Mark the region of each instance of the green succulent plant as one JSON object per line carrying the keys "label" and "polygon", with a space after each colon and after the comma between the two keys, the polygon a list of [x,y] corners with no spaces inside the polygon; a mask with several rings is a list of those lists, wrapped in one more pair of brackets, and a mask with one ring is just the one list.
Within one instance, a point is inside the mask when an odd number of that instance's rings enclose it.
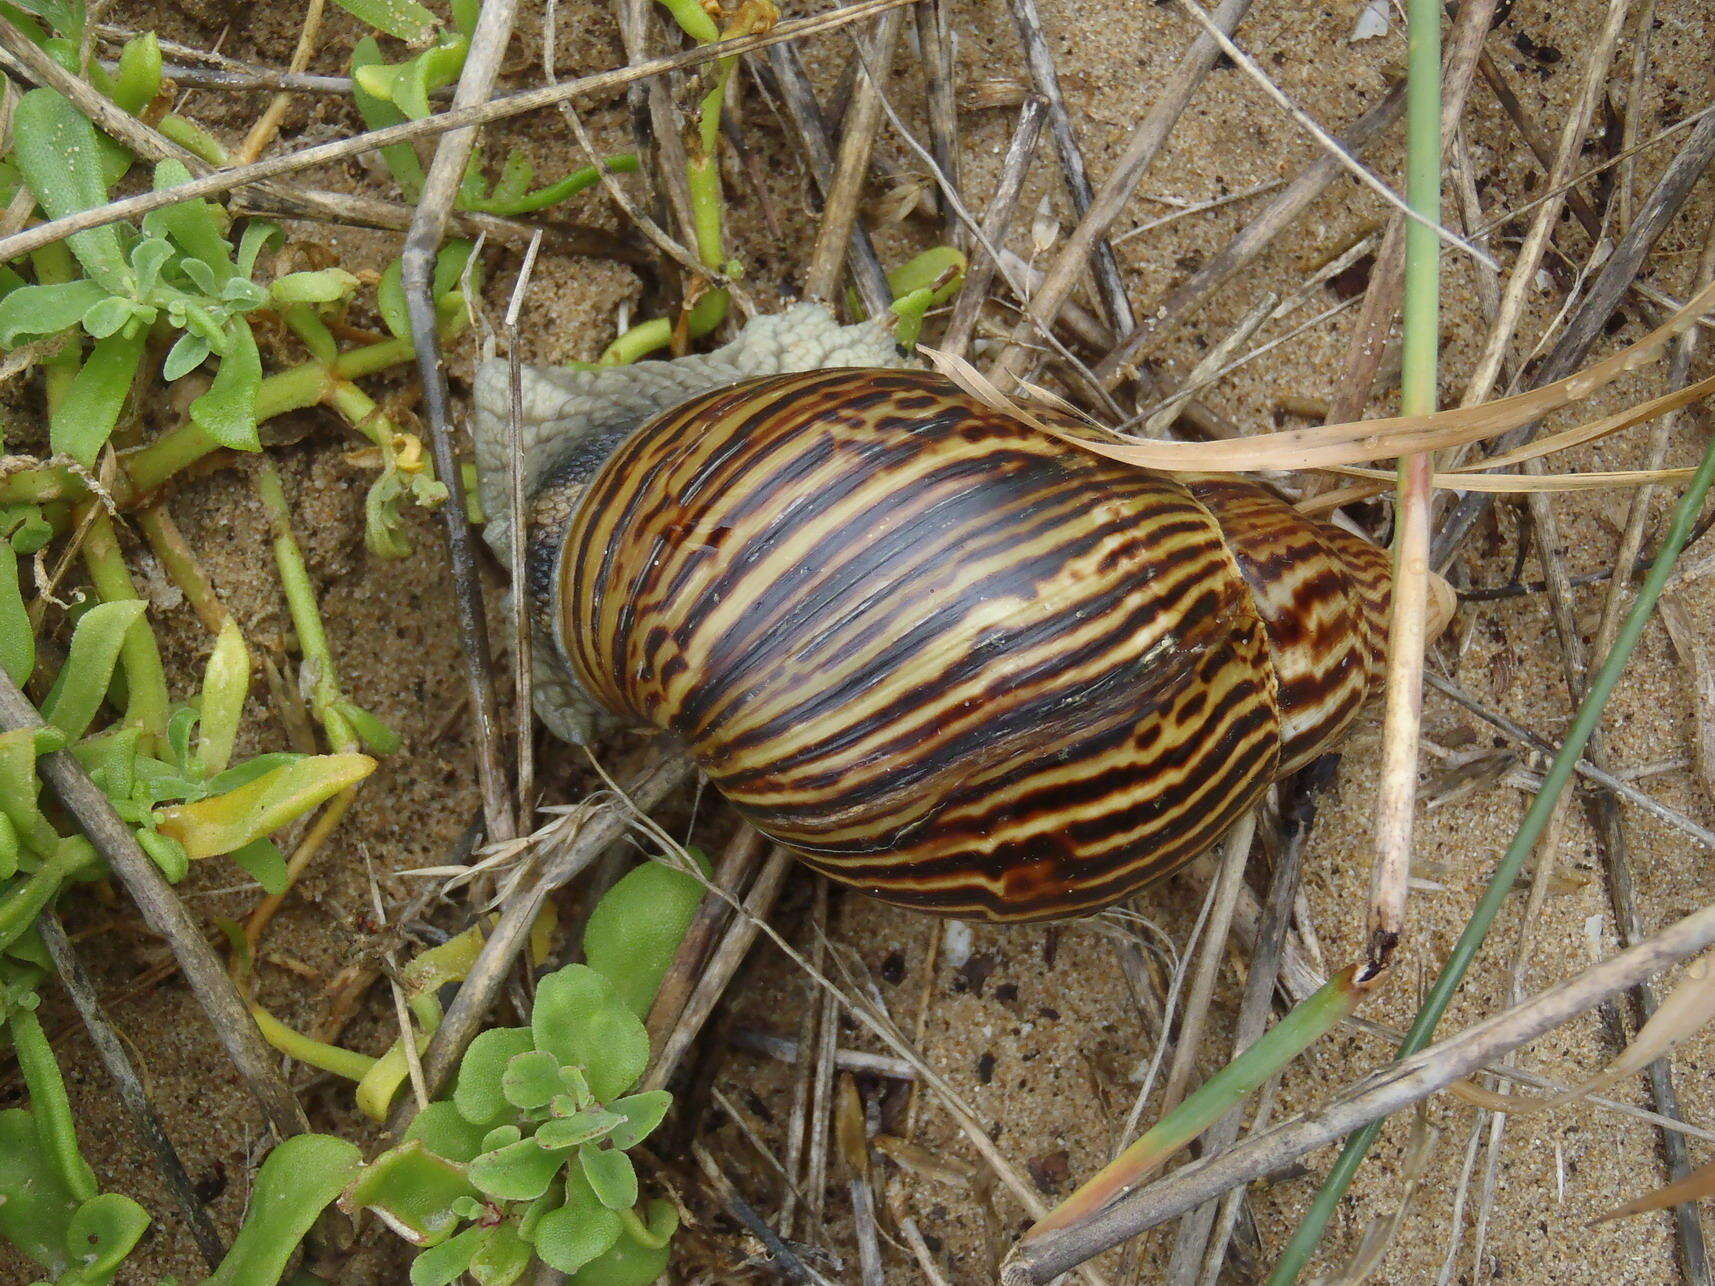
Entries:
{"label": "green succulent plant", "polygon": [[541,980],[529,1027],[493,1028],[478,1035],[464,1055],[451,1100],[431,1104],[416,1117],[402,1145],[378,1158],[343,1199],[348,1208],[370,1208],[423,1249],[410,1270],[413,1286],[445,1286],[467,1272],[487,1286],[504,1286],[521,1278],[533,1254],[583,1286],[642,1286],[663,1272],[678,1215],[669,1202],[640,1199],[638,1177],[628,1152],[656,1129],[672,1103],[667,1091],[632,1092],[648,1063],[649,1043],[642,1023],[611,980],[586,965],[574,963]]}

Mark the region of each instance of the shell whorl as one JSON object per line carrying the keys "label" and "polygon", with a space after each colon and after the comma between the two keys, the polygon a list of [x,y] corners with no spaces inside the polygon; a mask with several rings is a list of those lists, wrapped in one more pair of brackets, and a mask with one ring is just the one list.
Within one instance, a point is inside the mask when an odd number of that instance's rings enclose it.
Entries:
{"label": "shell whorl", "polygon": [[971,399],[939,375],[901,370],[831,370],[759,379],[699,395],[627,436],[588,484],[564,533],[554,590],[560,643],[572,673],[599,705],[672,734],[750,822],[831,876],[888,901],[961,916],[1013,920],[1054,918],[1107,905],[1183,864],[1228,828],[1279,774],[1318,753],[1348,725],[1378,674],[1387,587],[1386,555],[1332,527],[1303,518],[1256,486],[1220,478],[1175,479],[1106,461]]}

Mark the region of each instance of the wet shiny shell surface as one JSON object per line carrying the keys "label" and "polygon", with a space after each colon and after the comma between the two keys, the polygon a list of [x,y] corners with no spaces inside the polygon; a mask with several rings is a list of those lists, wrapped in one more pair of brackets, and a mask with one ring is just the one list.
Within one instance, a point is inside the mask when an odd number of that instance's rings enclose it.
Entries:
{"label": "wet shiny shell surface", "polygon": [[[998,919],[1047,919],[1105,906],[1195,856],[1252,805],[1283,764],[1283,718],[1271,646],[1297,649],[1287,667],[1302,690],[1285,714],[1289,758],[1300,762],[1339,734],[1366,694],[1377,652],[1369,599],[1385,603],[1385,564],[1357,553],[1358,576],[1319,565],[1346,555],[1267,492],[1243,483],[1182,481],[1107,461],[972,399],[940,376],[914,371],[838,370],[765,378],[700,396],[631,434],[595,476],[565,533],[557,589],[560,644],[578,680],[610,710],[669,732],[751,822],[830,876],[889,901],[949,914]],[[1230,542],[1216,509],[1261,505],[1266,539]],[[1261,605],[1246,576],[1275,575],[1286,588]],[[1329,683],[1317,682],[1318,658],[1331,661]]]}

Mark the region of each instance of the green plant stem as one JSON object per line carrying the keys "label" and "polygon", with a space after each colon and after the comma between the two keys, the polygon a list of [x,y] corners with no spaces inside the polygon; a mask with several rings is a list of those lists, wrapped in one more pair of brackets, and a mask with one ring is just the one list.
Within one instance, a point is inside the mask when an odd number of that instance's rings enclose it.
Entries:
{"label": "green plant stem", "polygon": [[51,845],[40,868],[21,882],[8,884],[5,898],[0,900],[0,949],[9,946],[25,933],[44,909],[52,903],[64,883],[94,859],[94,850],[82,836],[59,840]]}
{"label": "green plant stem", "polygon": [[15,1013],[8,1024],[17,1061],[30,1094],[30,1107],[38,1138],[73,1197],[81,1203],[90,1200],[98,1193],[94,1174],[80,1152],[64,1081],[47,1037],[34,1011],[25,1010]]}
{"label": "green plant stem", "polygon": [[[1710,441],[1697,471],[1674,510],[1659,551],[1626,618],[1576,714],[1568,734],[1465,929],[1425,999],[1397,1054],[1403,1059],[1425,1048],[1537,842],[1601,719],[1602,712],[1650,618],[1715,477],[1715,440]],[[1314,1251],[1326,1225],[1383,1125],[1380,1120],[1351,1135],[1269,1279],[1269,1286],[1281,1286],[1294,1281]]]}
{"label": "green plant stem", "polygon": [[[124,724],[140,728],[159,748],[167,728],[169,697],[161,656],[153,632],[145,619],[128,632],[119,652],[128,688]],[[106,510],[92,502],[82,554],[97,595],[105,602],[141,599],[118,544],[113,522]]]}
{"label": "green plant stem", "polygon": [[358,738],[337,707],[343,696],[313,586],[291,524],[291,516],[279,475],[271,460],[264,457],[255,476],[256,489],[274,532],[273,546],[282,586],[297,635],[303,663],[312,670],[311,706],[336,752],[353,752],[359,748]]}
{"label": "green plant stem", "polygon": [[653,1232],[643,1218],[637,1214],[635,1208],[619,1211],[621,1220],[632,1239],[649,1249],[659,1249],[664,1247],[672,1240],[672,1232],[663,1235]]}
{"label": "green plant stem", "polygon": [[[316,406],[328,398],[331,387],[338,381],[351,381],[413,360],[409,343],[390,339],[340,353],[329,367],[314,361],[265,377],[259,387],[255,415],[260,422],[290,411]],[[168,431],[124,460],[128,483],[116,489],[116,499],[123,508],[165,483],[169,478],[220,448],[201,428],[187,421]],[[57,480],[59,487],[46,487],[48,499],[83,490],[82,480],[68,474]],[[45,497],[14,494],[14,487],[32,474],[17,474],[0,485],[0,500],[13,501]],[[46,484],[38,482],[33,486],[39,493]]]}
{"label": "green plant stem", "polygon": [[164,506],[158,504],[145,506],[136,512],[135,521],[171,581],[183,593],[205,627],[217,636],[232,616],[204,572],[194,552]]}
{"label": "green plant stem", "polygon": [[[687,183],[698,261],[713,273],[723,273],[727,264],[724,246],[724,195],[719,168],[720,122],[726,89],[738,60],[729,57],[714,64],[711,86],[701,100],[697,127],[688,142]],[[635,326],[615,340],[601,356],[600,365],[625,365],[668,346],[674,339],[674,325],[666,319],[651,319]],[[700,294],[684,316],[687,338],[695,340],[712,332],[726,318],[730,305],[730,291],[717,286]],[[724,35],[698,0],[660,0],[680,27],[701,45],[717,41]]]}
{"label": "green plant stem", "polygon": [[[40,362],[44,375],[45,397],[50,417],[59,405],[81,365],[82,343],[81,332],[73,332],[73,339]],[[32,253],[31,258],[36,282],[43,285],[68,283],[78,276],[77,266],[65,243],[55,243]]]}
{"label": "green plant stem", "polygon": [[305,1064],[355,1082],[362,1080],[378,1060],[370,1056],[314,1039],[289,1027],[260,1006],[252,1004],[251,1013],[264,1038],[275,1049]]}

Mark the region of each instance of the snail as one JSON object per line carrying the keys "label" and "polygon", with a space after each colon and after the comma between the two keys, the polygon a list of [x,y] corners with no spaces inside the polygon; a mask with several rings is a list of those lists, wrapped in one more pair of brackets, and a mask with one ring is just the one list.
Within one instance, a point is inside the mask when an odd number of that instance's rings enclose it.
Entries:
{"label": "snail", "polygon": [[[744,818],[820,871],[885,901],[964,918],[1037,921],[1094,911],[1183,866],[1255,805],[1269,785],[1334,746],[1380,683],[1390,591],[1389,555],[1337,526],[1305,517],[1262,486],[1227,475],[1166,476],[1082,452],[1041,425],[1075,436],[1096,431],[1060,412],[1034,407],[1032,424],[974,399],[942,375],[907,367],[879,326],[841,327],[815,304],[752,321],[736,343],[704,356],[596,372],[528,369],[523,420],[528,525],[526,598],[537,641],[538,711],[560,736],[587,742],[611,719],[651,725],[676,739]],[[476,383],[479,480],[492,544],[509,548],[507,368],[489,362]]]}

